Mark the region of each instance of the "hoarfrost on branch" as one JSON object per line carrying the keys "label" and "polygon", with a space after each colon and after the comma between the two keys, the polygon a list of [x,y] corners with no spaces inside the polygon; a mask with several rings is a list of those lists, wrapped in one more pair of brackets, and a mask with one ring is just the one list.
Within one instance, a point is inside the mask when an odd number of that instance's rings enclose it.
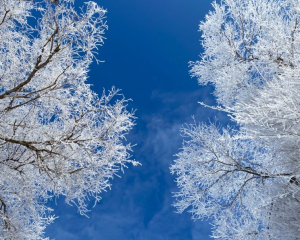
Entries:
{"label": "hoarfrost on branch", "polygon": [[50,1],[0,0],[0,173],[0,239],[44,239],[43,234],[45,227],[54,220],[50,210],[45,204],[49,199],[61,195],[66,196],[66,202],[77,206],[80,214],[87,214],[87,200],[93,199],[99,202],[101,192],[110,186],[109,181],[117,171],[122,170],[129,162],[137,164],[130,159],[131,144],[124,145],[125,135],[134,125],[133,113],[126,110],[127,102],[115,88],[99,97],[90,89],[90,85],[86,83],[89,67],[93,60],[97,61],[96,56],[97,50],[103,43],[103,35],[107,27],[105,19],[105,10],[93,2],[87,2],[77,11],[72,0]]}
{"label": "hoarfrost on branch", "polygon": [[181,130],[185,139],[183,146],[171,168],[171,172],[177,175],[177,183],[180,189],[175,195],[177,199],[175,205],[180,213],[188,208],[195,219],[209,219],[213,224],[212,237],[220,239],[298,239],[300,227],[300,194],[300,153],[299,149],[300,137],[300,100],[299,96],[300,88],[300,4],[298,0],[224,0],[213,4],[214,10],[207,14],[205,20],[200,25],[204,52],[200,61],[192,63],[191,75],[197,77],[200,85],[211,84],[216,88],[214,94],[219,105],[215,108],[227,112],[236,127],[223,129],[215,125],[193,124],[186,126]]}

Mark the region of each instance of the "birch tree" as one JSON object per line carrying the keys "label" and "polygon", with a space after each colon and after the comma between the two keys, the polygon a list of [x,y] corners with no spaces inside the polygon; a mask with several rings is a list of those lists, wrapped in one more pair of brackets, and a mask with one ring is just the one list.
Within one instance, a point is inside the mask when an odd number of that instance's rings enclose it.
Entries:
{"label": "birch tree", "polygon": [[204,52],[200,61],[192,63],[191,75],[196,77],[201,85],[212,84],[215,88],[214,95],[219,106],[204,106],[226,112],[233,122],[233,126],[223,129],[217,125],[194,124],[185,126],[182,130],[185,140],[182,148],[171,168],[171,172],[177,175],[177,183],[180,191],[175,194],[177,200],[175,204],[179,212],[189,209],[194,219],[209,219],[213,224],[213,237],[219,239],[298,239],[300,227],[299,197],[300,183],[299,138],[300,134],[299,121],[300,104],[299,100],[300,82],[300,33],[299,29],[300,19],[300,2],[296,0],[224,0],[213,4],[214,10],[208,13],[204,21],[200,23]]}
{"label": "birch tree", "polygon": [[126,134],[134,124],[133,112],[126,111],[127,100],[123,98],[115,88],[99,96],[91,90],[90,85],[86,83],[90,64],[97,59],[97,50],[103,43],[103,36],[106,29],[105,10],[93,2],[84,3],[80,9],[75,9],[74,0],[44,1],[0,0],[0,7],[0,190],[0,239],[46,239],[43,234],[45,227],[55,219],[51,214],[51,209],[45,205],[49,199],[64,195],[68,204],[75,205],[81,214],[85,215],[87,211],[87,200],[94,199],[95,203],[101,199],[99,195],[102,191],[110,187],[110,179],[128,163],[137,164],[130,159],[131,144],[124,144]]}

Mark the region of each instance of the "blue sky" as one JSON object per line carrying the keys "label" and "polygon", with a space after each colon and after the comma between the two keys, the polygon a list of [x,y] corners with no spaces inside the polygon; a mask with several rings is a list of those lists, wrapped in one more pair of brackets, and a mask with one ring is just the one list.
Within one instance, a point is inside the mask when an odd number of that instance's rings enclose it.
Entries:
{"label": "blue sky", "polygon": [[[221,122],[226,121],[226,117],[219,112],[213,111],[202,107],[196,102],[203,101],[210,105],[215,104],[212,94],[212,87],[199,87],[196,79],[190,78],[188,62],[198,60],[202,49],[200,45],[200,34],[198,30],[199,21],[204,19],[205,14],[211,9],[211,0],[102,0],[97,3],[108,10],[107,17],[109,28],[106,34],[105,44],[99,51],[99,59],[106,61],[99,65],[93,64],[91,68],[89,83],[93,84],[93,90],[101,94],[103,88],[109,89],[113,86],[121,89],[126,98],[131,98],[128,108],[136,109],[137,124],[128,136],[128,141],[137,144],[132,154],[134,159],[138,160],[142,165],[137,167],[130,166],[121,177],[112,180],[112,190],[102,194],[103,199],[93,209],[91,204],[91,211],[88,218],[79,215],[76,208],[64,204],[63,199],[59,199],[54,207],[55,213],[59,218],[47,228],[46,235],[52,239],[61,240],[71,239],[78,240],[84,239],[93,240],[201,240],[210,239],[210,226],[208,222],[192,221],[190,213],[176,214],[176,209],[171,205],[175,200],[172,196],[172,192],[176,192],[175,176],[170,175],[169,168],[181,146],[182,139],[179,131],[183,124],[192,122],[192,115],[199,122],[213,120],[217,117]],[[77,0],[78,4],[84,1]]]}

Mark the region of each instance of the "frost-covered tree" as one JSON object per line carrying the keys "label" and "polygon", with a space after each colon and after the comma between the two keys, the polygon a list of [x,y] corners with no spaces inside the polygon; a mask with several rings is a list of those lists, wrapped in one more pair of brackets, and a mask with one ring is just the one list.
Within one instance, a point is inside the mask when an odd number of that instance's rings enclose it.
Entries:
{"label": "frost-covered tree", "polygon": [[223,129],[214,125],[196,124],[189,125],[183,128],[183,135],[186,139],[180,152],[171,168],[171,172],[177,175],[177,181],[180,191],[176,194],[177,200],[175,204],[179,212],[189,209],[195,219],[209,219],[213,224],[213,237],[221,239],[299,239],[300,223],[300,151],[299,147],[300,139],[300,79],[300,0],[223,0],[218,3],[213,3],[214,10],[210,12],[200,26],[204,51],[201,61],[192,64],[192,76],[197,77],[200,84],[212,84],[215,88],[214,94],[219,105],[213,108],[227,112],[233,122],[234,129]]}
{"label": "frost-covered tree", "polygon": [[126,101],[121,95],[112,100],[119,90],[113,89],[99,97],[90,89],[90,85],[86,83],[89,67],[93,60],[97,61],[95,55],[98,47],[103,44],[103,35],[106,28],[105,11],[94,2],[88,2],[76,10],[73,0],[37,0],[33,1],[13,0],[0,0],[0,173],[0,239],[44,239],[43,234],[45,227],[54,220],[50,209],[45,205],[49,199],[60,195],[66,197],[66,202],[77,206],[80,213],[85,214],[87,210],[87,201],[91,199],[99,202],[101,192],[110,186],[109,181],[117,171],[122,170],[129,162],[137,164],[129,159],[130,144],[124,146],[124,137],[134,124],[133,112],[126,111]]}

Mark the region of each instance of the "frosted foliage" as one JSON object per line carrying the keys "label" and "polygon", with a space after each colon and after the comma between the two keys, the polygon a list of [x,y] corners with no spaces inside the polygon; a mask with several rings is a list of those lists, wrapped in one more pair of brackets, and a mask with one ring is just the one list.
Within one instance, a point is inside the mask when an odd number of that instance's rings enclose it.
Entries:
{"label": "frosted foliage", "polygon": [[177,183],[180,191],[175,194],[177,200],[175,205],[180,213],[187,208],[195,219],[210,219],[213,225],[213,237],[219,239],[299,239],[300,223],[300,164],[299,157],[300,129],[299,124],[300,114],[299,86],[300,71],[300,0],[223,0],[219,4],[213,3],[214,11],[210,12],[200,26],[204,51],[201,61],[192,63],[192,76],[197,77],[200,84],[212,84],[216,87],[214,94],[217,100],[218,106],[213,108],[227,112],[237,129],[222,129],[214,125],[194,124],[185,126],[182,130],[184,141],[183,146],[171,168],[171,172],[177,175]]}
{"label": "frosted foliage", "polygon": [[286,68],[294,68],[299,65],[299,48],[300,44],[299,27],[299,23],[298,19],[300,10],[298,0],[286,0],[282,1],[272,0],[225,0],[220,4],[213,3],[215,10],[207,15],[204,22],[201,22],[200,27],[203,39],[202,44],[205,50],[201,61],[194,63],[191,71],[193,76],[198,77],[200,84],[213,83],[216,88],[215,94],[220,104],[230,106],[237,101],[246,101],[249,93],[264,85],[264,83],[276,77]]}
{"label": "frosted foliage", "polygon": [[[110,186],[109,180],[128,163],[137,164],[129,159],[130,144],[124,145],[125,135],[134,124],[133,113],[126,110],[126,101],[115,88],[99,97],[92,91],[86,81],[89,66],[95,58],[96,51],[103,43],[103,35],[106,28],[105,11],[93,2],[85,3],[79,11],[75,10],[72,0],[56,1],[30,1],[0,0],[0,149],[0,239],[43,239],[44,228],[56,218],[51,215],[51,209],[45,205],[49,199],[61,195],[65,196],[67,203],[77,206],[80,213],[84,215],[87,211],[87,201],[92,199],[96,202],[100,200],[99,194]],[[116,95],[120,96],[112,99]]]}

